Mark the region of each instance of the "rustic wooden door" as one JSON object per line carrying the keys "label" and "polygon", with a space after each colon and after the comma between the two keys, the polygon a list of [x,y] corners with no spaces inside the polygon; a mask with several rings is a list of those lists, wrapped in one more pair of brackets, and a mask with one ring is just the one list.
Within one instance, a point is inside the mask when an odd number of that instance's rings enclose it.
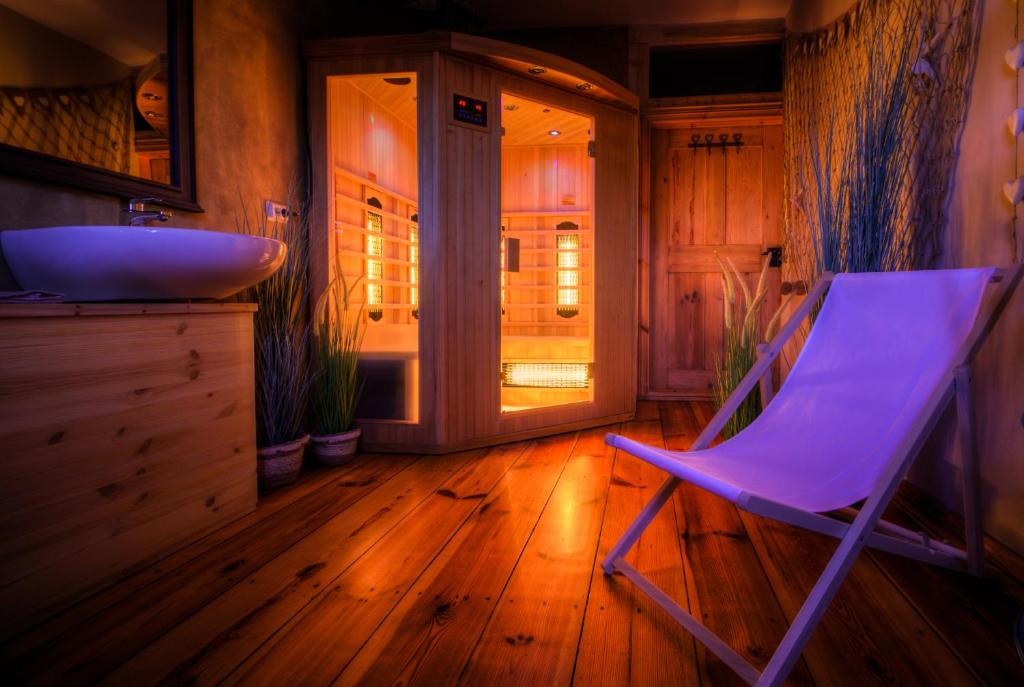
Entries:
{"label": "rustic wooden door", "polygon": [[[648,349],[648,396],[657,397],[710,398],[716,361],[722,355],[724,335],[723,292],[720,268],[715,256],[730,257],[754,289],[764,252],[781,244],[782,158],[780,125],[762,126],[652,129],[650,141],[651,159],[650,184],[651,196]],[[779,304],[780,269],[770,267],[768,281],[769,292],[762,319],[765,324]],[[740,141],[742,145],[720,145]]]}

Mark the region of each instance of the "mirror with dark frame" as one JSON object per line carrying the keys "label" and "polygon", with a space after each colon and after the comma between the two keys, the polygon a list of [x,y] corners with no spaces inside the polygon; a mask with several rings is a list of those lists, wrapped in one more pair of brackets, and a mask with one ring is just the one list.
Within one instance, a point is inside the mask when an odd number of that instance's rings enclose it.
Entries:
{"label": "mirror with dark frame", "polygon": [[129,197],[156,196],[167,205],[197,211],[193,157],[191,72],[192,46],[191,0],[0,0],[0,173],[31,178]]}

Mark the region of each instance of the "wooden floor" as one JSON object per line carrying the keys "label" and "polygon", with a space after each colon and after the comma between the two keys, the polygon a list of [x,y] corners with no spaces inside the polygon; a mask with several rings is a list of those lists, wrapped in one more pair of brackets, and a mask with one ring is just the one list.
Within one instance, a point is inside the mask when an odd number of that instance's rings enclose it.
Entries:
{"label": "wooden floor", "polygon": [[[687,447],[711,411],[699,403],[642,404],[634,423],[441,457],[366,455],[348,469],[313,471],[292,487],[265,498],[257,511],[37,627],[22,631],[3,645],[5,683],[41,684],[446,685],[731,685],[739,681],[622,577],[603,577],[597,562],[664,478],[664,474],[602,443],[603,432],[612,428],[639,440],[678,449]],[[1024,562],[992,541],[987,549],[995,578],[982,581],[875,552],[861,556],[791,675],[797,685],[1023,685],[1024,671],[1013,644],[1012,627],[1024,596]],[[684,488],[652,524],[629,560],[757,666],[762,668],[835,546],[835,541],[740,512],[728,502],[693,488]],[[956,520],[904,487],[887,518],[956,542]]]}

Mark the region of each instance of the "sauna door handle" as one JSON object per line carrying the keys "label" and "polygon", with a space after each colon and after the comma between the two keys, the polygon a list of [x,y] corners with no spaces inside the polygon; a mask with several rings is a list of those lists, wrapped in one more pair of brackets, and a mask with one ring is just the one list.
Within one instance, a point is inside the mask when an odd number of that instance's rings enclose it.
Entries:
{"label": "sauna door handle", "polygon": [[505,242],[505,272],[518,273],[520,268],[520,239],[516,238],[506,237]]}
{"label": "sauna door handle", "polygon": [[769,246],[765,251],[761,253],[762,256],[766,255],[770,255],[769,266],[775,268],[781,267],[782,263],[783,248],[780,246]]}

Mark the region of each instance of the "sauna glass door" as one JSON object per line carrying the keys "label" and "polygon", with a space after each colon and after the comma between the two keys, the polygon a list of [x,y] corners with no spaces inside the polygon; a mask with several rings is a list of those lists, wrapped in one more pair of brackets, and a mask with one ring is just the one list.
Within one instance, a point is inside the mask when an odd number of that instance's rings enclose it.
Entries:
{"label": "sauna glass door", "polygon": [[419,308],[421,292],[419,238],[417,124],[417,83],[416,72],[332,76],[327,79],[327,107],[329,162],[329,203],[333,225],[331,275],[351,288],[350,309],[363,325],[364,336],[358,373],[363,385],[356,416],[361,419],[417,422],[419,401]]}
{"label": "sauna glass door", "polygon": [[593,400],[594,320],[594,182],[592,118],[509,93],[502,93],[501,108],[502,143],[501,168],[502,208],[500,234],[501,383],[501,412],[510,413]]}

